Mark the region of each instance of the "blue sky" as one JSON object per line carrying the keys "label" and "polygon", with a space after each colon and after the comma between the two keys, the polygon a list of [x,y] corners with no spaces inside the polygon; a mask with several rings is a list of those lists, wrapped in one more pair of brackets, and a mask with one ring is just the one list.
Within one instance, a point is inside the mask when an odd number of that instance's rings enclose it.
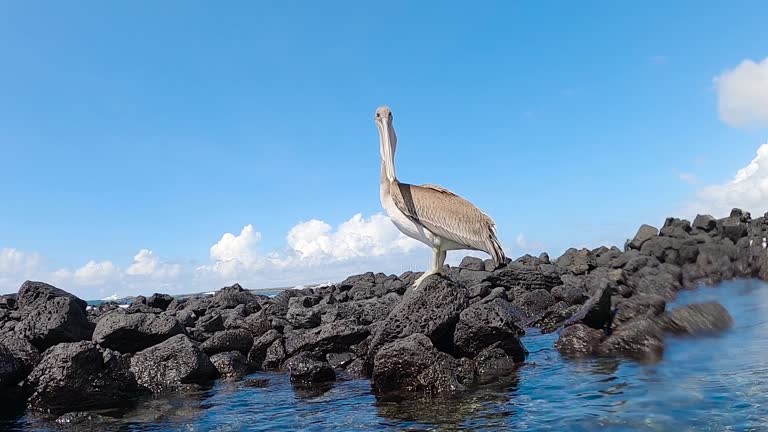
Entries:
{"label": "blue sky", "polygon": [[[332,280],[352,271],[422,268],[429,262],[429,252],[395,243],[389,225],[370,218],[382,211],[378,196],[379,154],[373,111],[383,103],[392,107],[399,143],[396,161],[401,182],[440,184],[462,194],[495,218],[508,255],[547,250],[556,255],[569,246],[621,243],[642,223],[660,224],[665,216],[699,210],[717,212],[736,198],[727,186],[767,139],[761,93],[749,90],[764,85],[761,63],[766,57],[765,2],[646,2],[631,6],[609,2],[563,2],[555,7],[538,2],[328,2],[124,2],[0,2],[0,252],[0,291],[14,291],[25,278],[51,280],[86,297],[162,289],[179,292],[212,288],[240,279],[252,287]],[[730,94],[715,79],[737,70]],[[359,213],[362,221],[337,232],[338,226]],[[756,73],[738,69],[744,60],[756,63]]]}

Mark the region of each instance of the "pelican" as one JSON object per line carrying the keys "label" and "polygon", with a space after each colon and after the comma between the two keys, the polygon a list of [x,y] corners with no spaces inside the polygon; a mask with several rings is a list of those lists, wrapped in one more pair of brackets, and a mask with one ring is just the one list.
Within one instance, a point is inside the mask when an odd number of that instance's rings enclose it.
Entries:
{"label": "pelican", "polygon": [[414,185],[399,182],[396,175],[394,159],[397,143],[391,110],[385,105],[376,109],[375,120],[380,137],[381,169],[380,198],[383,207],[394,224],[405,235],[420,241],[433,249],[434,256],[432,268],[426,272],[414,282],[413,286],[416,290],[429,275],[441,274],[447,251],[464,249],[484,251],[490,255],[497,267],[507,260],[498,240],[494,220],[470,202],[445,188],[434,184]]}

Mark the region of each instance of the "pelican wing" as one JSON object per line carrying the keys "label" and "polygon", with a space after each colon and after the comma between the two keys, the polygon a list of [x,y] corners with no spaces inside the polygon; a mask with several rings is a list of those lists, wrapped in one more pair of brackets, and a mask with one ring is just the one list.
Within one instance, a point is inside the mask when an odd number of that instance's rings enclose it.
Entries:
{"label": "pelican wing", "polygon": [[484,251],[491,255],[497,265],[505,261],[505,256],[496,235],[495,224],[491,218],[468,201],[447,189],[436,185],[425,184],[420,186],[394,182],[390,190],[395,205],[407,216],[422,225],[435,234],[471,249]]}

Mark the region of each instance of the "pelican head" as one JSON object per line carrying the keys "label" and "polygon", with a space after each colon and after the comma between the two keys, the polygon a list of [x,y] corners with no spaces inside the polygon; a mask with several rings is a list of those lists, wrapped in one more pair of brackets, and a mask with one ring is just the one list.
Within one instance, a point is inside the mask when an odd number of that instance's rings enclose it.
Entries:
{"label": "pelican head", "polygon": [[395,181],[394,160],[394,156],[397,144],[397,139],[393,125],[393,116],[391,110],[386,106],[381,106],[376,110],[375,117],[375,122],[379,131],[381,156],[386,168],[386,176],[391,181]]}

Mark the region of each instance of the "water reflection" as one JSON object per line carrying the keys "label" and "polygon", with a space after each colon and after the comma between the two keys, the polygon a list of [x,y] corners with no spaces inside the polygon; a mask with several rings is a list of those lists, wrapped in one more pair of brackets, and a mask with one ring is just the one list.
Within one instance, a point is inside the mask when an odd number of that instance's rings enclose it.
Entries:
{"label": "water reflection", "polygon": [[[768,284],[756,281],[733,281],[716,288],[705,288],[683,293],[670,307],[692,302],[720,301],[735,319],[734,328],[721,334],[698,337],[667,336],[664,357],[657,363],[649,364],[617,359],[563,359],[552,347],[557,335],[529,331],[523,341],[531,353],[526,364],[512,373],[484,385],[474,393],[460,399],[378,400],[372,395],[369,382],[364,380],[341,381],[319,388],[296,388],[285,374],[258,373],[238,382],[220,381],[212,389],[202,389],[195,393],[146,399],[134,410],[124,413],[107,413],[120,418],[108,430],[148,431],[153,430],[450,430],[597,431],[768,431]],[[46,430],[50,427],[40,418],[28,415],[9,421],[19,411],[0,403],[0,430]]]}

